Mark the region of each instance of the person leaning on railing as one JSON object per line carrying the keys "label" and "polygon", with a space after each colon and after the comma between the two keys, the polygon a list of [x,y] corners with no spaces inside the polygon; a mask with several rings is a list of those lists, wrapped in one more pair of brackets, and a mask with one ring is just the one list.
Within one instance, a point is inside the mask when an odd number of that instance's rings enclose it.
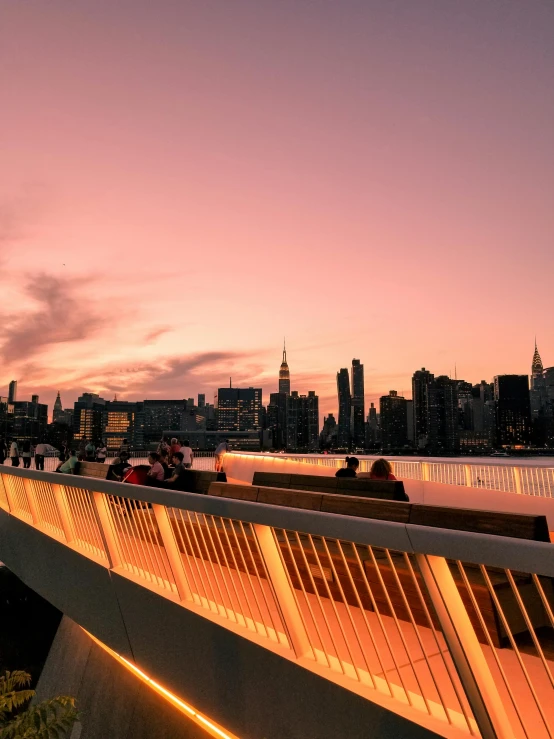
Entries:
{"label": "person leaning on railing", "polygon": [[215,471],[217,472],[222,471],[224,455],[229,452],[229,446],[228,439],[226,439],[219,444],[215,451]]}
{"label": "person leaning on railing", "polygon": [[392,466],[389,461],[383,458],[374,461],[370,470],[370,479],[381,480],[394,480],[398,479],[392,474]]}

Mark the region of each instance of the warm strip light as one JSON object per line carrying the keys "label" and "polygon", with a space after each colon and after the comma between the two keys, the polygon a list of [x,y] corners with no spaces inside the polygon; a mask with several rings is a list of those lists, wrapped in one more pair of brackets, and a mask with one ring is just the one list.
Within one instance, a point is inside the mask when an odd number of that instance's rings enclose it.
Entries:
{"label": "warm strip light", "polygon": [[88,636],[97,644],[139,678],[167,700],[173,705],[183,712],[192,720],[199,725],[212,736],[218,739],[239,739],[236,735],[224,730],[215,723],[186,703],[155,681],[146,674],[135,665],[111,649],[87,631],[83,629]]}

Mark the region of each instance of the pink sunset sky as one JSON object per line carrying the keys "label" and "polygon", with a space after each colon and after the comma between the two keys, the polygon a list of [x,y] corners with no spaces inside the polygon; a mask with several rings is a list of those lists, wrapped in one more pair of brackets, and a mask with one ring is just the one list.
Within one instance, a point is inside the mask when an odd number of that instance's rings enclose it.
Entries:
{"label": "pink sunset sky", "polygon": [[535,0],[55,0],[0,0],[0,395],[12,378],[19,381],[19,400],[36,393],[51,406],[58,388],[67,406],[84,390],[126,399],[191,397],[227,384],[263,386],[265,398],[275,389],[285,334],[293,389],[319,391],[322,415],[337,408],[335,371],[359,357],[365,365],[367,403],[394,388],[410,397],[412,371],[422,367],[475,382],[503,373],[529,373],[535,333],[545,365],[554,365],[554,3]]}

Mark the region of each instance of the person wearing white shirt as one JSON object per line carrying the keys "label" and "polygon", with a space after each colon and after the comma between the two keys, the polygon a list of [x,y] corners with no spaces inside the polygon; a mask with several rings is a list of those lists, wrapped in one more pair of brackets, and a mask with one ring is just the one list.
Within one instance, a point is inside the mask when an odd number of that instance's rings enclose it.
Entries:
{"label": "person wearing white shirt", "polygon": [[183,454],[183,465],[185,469],[189,469],[192,467],[193,463],[194,456],[189,440],[185,440],[182,446],[179,451]]}
{"label": "person wearing white shirt", "polygon": [[10,447],[10,455],[12,466],[19,466],[20,463],[18,446],[16,440],[13,440]]}
{"label": "person wearing white shirt", "polygon": [[38,470],[44,470],[44,460],[47,453],[47,445],[40,441],[35,448],[35,468]]}

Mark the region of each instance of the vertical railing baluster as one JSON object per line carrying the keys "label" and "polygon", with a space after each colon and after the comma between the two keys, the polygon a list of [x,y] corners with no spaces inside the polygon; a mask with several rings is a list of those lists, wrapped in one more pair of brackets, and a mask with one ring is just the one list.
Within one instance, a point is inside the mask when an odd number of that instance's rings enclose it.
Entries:
{"label": "vertical railing baluster", "polygon": [[522,494],[523,491],[522,486],[522,480],[521,469],[517,467],[513,467],[513,474],[515,489],[516,494]]}
{"label": "vertical railing baluster", "polygon": [[311,645],[295,594],[291,584],[277,543],[272,530],[268,525],[254,524],[252,526],[271,581],[276,598],[282,614],[283,620],[289,634],[293,649],[297,657],[313,656]]}
{"label": "vertical railing baluster", "polygon": [[192,602],[194,599],[192,593],[186,574],[183,562],[173,527],[172,527],[168,512],[165,506],[152,503],[152,508],[156,522],[158,526],[168,560],[174,577],[177,590],[179,596],[182,601],[188,601]]}
{"label": "vertical railing baluster", "polygon": [[27,478],[23,478],[23,485],[34,525],[40,528],[40,517],[37,504],[35,498],[35,493],[33,485],[33,481]]}
{"label": "vertical railing baluster", "polygon": [[69,543],[75,539],[74,535],[69,512],[69,508],[67,503],[65,490],[62,485],[54,483],[52,485],[54,500],[59,515],[66,541]]}
{"label": "vertical railing baluster", "polygon": [[445,558],[433,555],[416,554],[416,560],[441,626],[442,632],[463,685],[483,739],[508,739],[514,736],[495,682],[460,594]]}
{"label": "vertical railing baluster", "polygon": [[116,538],[114,534],[107,496],[98,492],[91,492],[92,506],[97,521],[98,527],[109,563],[111,569],[118,567],[122,564]]}

